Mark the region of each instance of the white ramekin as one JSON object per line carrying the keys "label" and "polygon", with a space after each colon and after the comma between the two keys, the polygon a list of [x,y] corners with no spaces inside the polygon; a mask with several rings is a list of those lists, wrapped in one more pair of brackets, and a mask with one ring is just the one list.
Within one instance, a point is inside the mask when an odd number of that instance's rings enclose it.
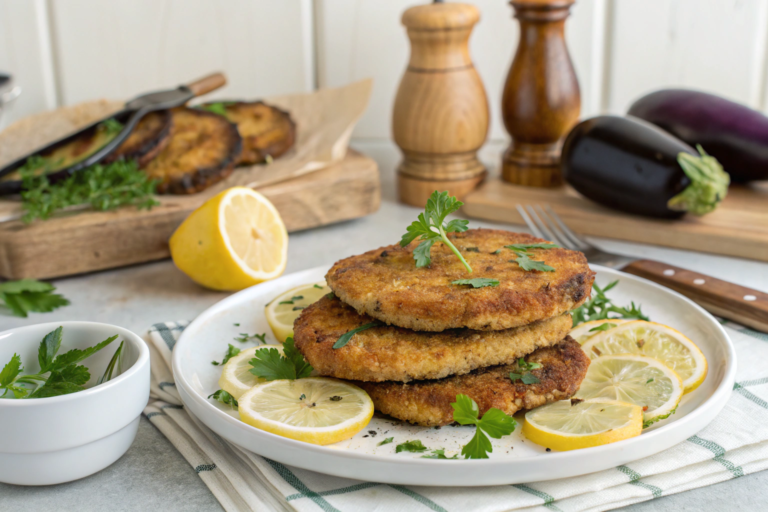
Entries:
{"label": "white ramekin", "polygon": [[[74,348],[85,349],[115,334],[120,335],[116,341],[81,363],[90,369],[91,379],[85,391],[55,397],[36,399],[0,399],[0,482],[23,485],[49,485],[75,480],[92,474],[110,465],[125,453],[135,438],[140,416],[149,398],[150,368],[149,351],[145,343],[138,335],[118,326],[92,322],[70,321],[26,326],[0,332],[0,368],[8,362],[14,353],[20,354],[26,373],[33,373],[39,370],[37,354],[39,344],[44,336],[58,327],[63,326],[63,339],[59,354]],[[103,384],[95,386],[119,344],[124,339],[122,373]]]}

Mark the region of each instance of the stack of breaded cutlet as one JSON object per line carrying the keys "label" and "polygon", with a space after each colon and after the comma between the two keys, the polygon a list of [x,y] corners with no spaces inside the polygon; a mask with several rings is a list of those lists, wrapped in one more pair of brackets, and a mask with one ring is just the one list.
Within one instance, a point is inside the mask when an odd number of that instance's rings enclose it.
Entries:
{"label": "stack of breaded cutlet", "polygon": [[[570,311],[587,300],[595,277],[582,253],[560,248],[529,249],[534,259],[552,267],[553,271],[523,270],[508,245],[546,243],[532,235],[497,230],[477,229],[447,235],[474,271],[470,273],[447,245],[438,242],[432,246],[430,266],[417,268],[413,252],[420,242],[384,247],[336,262],[325,277],[333,292],[305,309],[294,324],[295,345],[319,374],[352,381],[370,394],[376,410],[399,419],[428,427],[453,423],[453,403],[459,393],[467,395],[477,402],[481,415],[493,406],[509,414],[573,396],[578,389],[590,362],[577,343],[567,335],[572,325]],[[498,285],[476,288],[453,281],[486,277],[498,281]],[[509,378],[531,373],[535,378]]]}

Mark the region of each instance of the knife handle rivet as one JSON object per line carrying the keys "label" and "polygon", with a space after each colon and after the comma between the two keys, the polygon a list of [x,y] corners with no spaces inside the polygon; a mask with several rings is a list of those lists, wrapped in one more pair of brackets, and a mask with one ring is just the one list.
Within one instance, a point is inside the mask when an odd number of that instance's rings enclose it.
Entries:
{"label": "knife handle rivet", "polygon": [[705,281],[706,280],[698,278],[700,279],[694,279],[693,283],[697,285],[701,285],[705,283]]}
{"label": "knife handle rivet", "polygon": [[675,274],[675,270],[671,269],[668,269],[663,271],[663,274],[667,276],[671,276]]}
{"label": "knife handle rivet", "polygon": [[742,298],[746,301],[754,301],[756,300],[756,296],[752,295],[746,295]]}

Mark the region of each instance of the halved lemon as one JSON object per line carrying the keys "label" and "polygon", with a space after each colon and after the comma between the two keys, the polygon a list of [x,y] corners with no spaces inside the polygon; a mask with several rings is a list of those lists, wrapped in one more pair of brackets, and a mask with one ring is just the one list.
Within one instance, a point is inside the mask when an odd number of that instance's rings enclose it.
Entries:
{"label": "halved lemon", "polygon": [[574,340],[583,345],[586,341],[597,334],[605,331],[602,330],[592,331],[604,324],[613,324],[613,326],[617,326],[621,324],[630,321],[625,319],[602,319],[582,323],[573,328],[569,334]]}
{"label": "halved lemon", "polygon": [[276,349],[282,356],[283,350],[283,345],[262,345],[243,350],[237,355],[232,358],[223,366],[221,376],[219,380],[219,387],[225,390],[236,399],[257,384],[266,381],[250,373],[251,366],[249,361],[254,358],[256,351],[268,349]]}
{"label": "halved lemon", "polygon": [[631,354],[622,354],[618,355],[608,355],[592,360],[588,371],[575,397],[582,399],[602,398],[630,403],[643,408],[644,427],[668,417],[674,413],[683,395],[682,381],[678,375],[661,361],[649,357]]}
{"label": "halved lemon", "polygon": [[637,436],[641,433],[643,426],[643,414],[640,406],[620,401],[597,398],[590,400],[563,400],[536,408],[526,413],[522,431],[525,436],[533,442],[542,446],[556,450],[565,451],[604,445]]}
{"label": "halved lemon", "polygon": [[250,425],[277,435],[314,444],[325,445],[336,443],[351,438],[368,424],[374,412],[373,402],[365,392],[356,386],[338,380],[318,377],[293,380],[277,380],[256,385],[238,399],[240,419]]}
{"label": "halved lemon", "polygon": [[331,289],[323,281],[317,283],[304,285],[291,289],[272,300],[265,308],[265,316],[275,336],[280,342],[284,342],[287,337],[293,336],[293,325],[303,309],[330,293]]}
{"label": "halved lemon", "polygon": [[217,290],[240,290],[279,276],[283,273],[287,260],[288,235],[280,215],[270,201],[254,190],[244,187],[234,187],[220,193],[207,201],[184,220],[171,237],[169,242],[171,255],[176,266],[195,281],[203,286]]}
{"label": "halved lemon", "polygon": [[679,331],[658,323],[642,321],[631,321],[594,336],[582,345],[583,350],[593,359],[602,355],[626,353],[640,354],[658,359],[676,372],[681,378],[686,393],[695,390],[704,380],[707,373],[707,362],[705,356],[693,342]]}

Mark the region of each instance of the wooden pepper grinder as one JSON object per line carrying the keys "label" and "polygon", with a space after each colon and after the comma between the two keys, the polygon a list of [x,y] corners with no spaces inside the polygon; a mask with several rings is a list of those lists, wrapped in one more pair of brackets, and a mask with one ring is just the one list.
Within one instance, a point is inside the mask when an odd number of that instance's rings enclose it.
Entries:
{"label": "wooden pepper grinder", "polygon": [[395,141],[402,151],[404,158],[398,169],[398,193],[402,202],[423,208],[432,191],[446,191],[459,198],[477,186],[486,175],[486,169],[475,155],[486,139],[489,125],[489,112],[487,99],[482,82],[469,57],[468,40],[473,27],[479,20],[479,11],[472,5],[453,3],[436,3],[411,7],[403,13],[402,20],[411,43],[410,59],[396,96],[393,117],[393,133]]}
{"label": "wooden pepper grinder", "polygon": [[512,137],[512,142],[503,157],[502,176],[504,180],[517,184],[542,187],[554,187],[563,183],[559,168],[560,151],[563,138],[578,120],[580,111],[580,94],[577,80],[564,38],[564,24],[574,0],[511,0],[520,26],[520,41],[505,84],[502,102],[502,116],[507,130]]}

